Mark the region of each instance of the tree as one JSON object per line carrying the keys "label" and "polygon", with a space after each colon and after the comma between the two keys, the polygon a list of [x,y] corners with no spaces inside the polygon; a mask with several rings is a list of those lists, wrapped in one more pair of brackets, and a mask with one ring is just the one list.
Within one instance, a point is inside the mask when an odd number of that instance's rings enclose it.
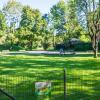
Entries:
{"label": "tree", "polygon": [[0,36],[4,35],[3,34],[3,33],[7,27],[6,23],[6,19],[5,16],[1,10],[0,13],[0,31],[3,31],[1,32],[0,32]]}
{"label": "tree", "polygon": [[30,8],[29,6],[24,6],[22,12],[22,14],[20,24],[20,35],[23,39],[23,36],[26,42],[27,40],[27,45],[30,50],[32,50],[33,46],[33,42],[35,46],[35,44],[36,42],[38,38],[37,38],[40,33],[39,30],[40,32],[41,24],[41,19],[40,21],[41,17],[41,12],[40,14],[39,10]]}
{"label": "tree", "polygon": [[4,15],[2,11],[0,11],[0,44],[4,43],[6,38],[6,28],[7,28],[5,15]]}
{"label": "tree", "polygon": [[42,38],[42,43],[44,50],[45,50],[49,49],[47,48],[51,46],[49,45],[52,45],[52,34],[51,33],[49,24],[50,24],[49,14],[44,14],[42,17],[42,26],[41,30]]}
{"label": "tree", "polygon": [[12,49],[13,43],[14,42],[16,37],[15,36],[15,30],[18,26],[20,19],[22,9],[22,5],[18,2],[15,1],[17,0],[9,0],[5,6],[3,8],[3,13],[5,14],[7,21],[6,19],[7,23],[7,26],[8,24],[9,28],[7,28],[7,34],[8,32],[7,36],[7,40],[6,38],[7,42],[7,44],[9,40],[10,45],[10,49]]}
{"label": "tree", "polygon": [[79,38],[83,30],[82,29],[81,25],[79,24],[76,10],[76,6],[74,0],[67,0],[67,2],[63,1],[65,0],[60,0],[60,2],[59,2],[51,8],[51,17],[52,21],[51,19],[52,26],[54,26],[54,32],[56,32],[56,37],[58,41],[56,42],[60,41],[60,43],[64,43],[63,44],[67,42],[69,40],[67,39],[74,38]]}
{"label": "tree", "polygon": [[10,27],[14,25],[12,24],[16,24],[17,28],[18,26],[19,21],[20,23],[20,19],[22,11],[23,6],[20,4],[22,3],[20,3],[15,0],[9,0],[5,6],[4,4],[3,11],[6,17],[8,24]]}
{"label": "tree", "polygon": [[[88,30],[88,34],[91,40],[94,54],[94,58],[97,58],[98,46],[98,40],[99,42],[98,38],[100,34],[100,0],[74,0],[76,1],[76,5],[78,9],[78,11],[81,13],[78,15],[83,15],[80,17],[84,16],[84,17],[80,19],[86,19],[83,21],[87,23],[84,24],[88,27],[84,27]],[[84,22],[81,20],[79,20],[83,22],[82,23]]]}
{"label": "tree", "polygon": [[69,39],[72,38],[79,38],[80,36],[82,31],[82,27],[80,25],[78,21],[78,18],[76,12],[76,6],[74,0],[68,0],[67,3],[67,22],[65,26],[66,30],[67,30],[67,34],[66,34]]}
{"label": "tree", "polygon": [[52,22],[51,22],[54,27],[55,30],[57,34],[61,34],[66,33],[66,30],[64,26],[66,23],[66,9],[67,11],[66,7],[66,3],[62,0],[60,1],[55,5],[51,8],[50,12],[51,14]]}

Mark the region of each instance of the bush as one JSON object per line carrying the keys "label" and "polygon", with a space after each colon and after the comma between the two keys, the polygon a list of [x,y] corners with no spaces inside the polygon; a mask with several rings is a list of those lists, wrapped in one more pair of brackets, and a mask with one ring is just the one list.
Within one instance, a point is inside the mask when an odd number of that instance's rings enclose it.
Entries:
{"label": "bush", "polygon": [[55,46],[55,50],[60,50],[62,48],[64,51],[66,48],[64,44],[56,44]]}
{"label": "bush", "polygon": [[11,47],[8,45],[0,45],[0,51],[5,50],[12,50],[16,51],[24,49],[20,46],[14,45]]}
{"label": "bush", "polygon": [[5,50],[9,50],[9,46],[1,45],[0,46],[0,51]]}
{"label": "bush", "polygon": [[74,46],[74,50],[77,51],[87,51],[92,50],[92,43],[88,43],[82,42],[83,43],[79,43],[75,45]]}
{"label": "bush", "polygon": [[68,44],[70,43],[64,44],[56,44],[55,46],[55,50],[60,50],[58,49],[63,48],[64,50],[68,50],[81,51],[87,51],[92,50],[92,43],[87,42],[89,43],[83,42],[78,42],[80,43],[72,44]]}
{"label": "bush", "polygon": [[11,50],[18,51],[19,50],[23,50],[23,48],[21,46],[13,45]]}
{"label": "bush", "polygon": [[100,52],[100,41],[98,44],[98,49]]}
{"label": "bush", "polygon": [[48,49],[49,45],[49,43],[43,43],[43,49],[46,50]]}

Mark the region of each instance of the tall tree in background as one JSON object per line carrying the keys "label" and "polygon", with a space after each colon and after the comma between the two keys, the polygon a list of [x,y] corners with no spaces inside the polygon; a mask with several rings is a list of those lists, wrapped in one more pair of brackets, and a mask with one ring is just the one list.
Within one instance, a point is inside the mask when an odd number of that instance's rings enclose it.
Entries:
{"label": "tall tree in background", "polygon": [[66,6],[66,2],[65,4],[64,0],[60,0],[57,4],[52,7],[50,12],[51,14],[51,18],[52,18],[51,22],[54,27],[56,34],[62,34],[66,33],[66,30],[64,26],[65,26],[66,22],[66,10],[67,12]]}
{"label": "tall tree in background", "polygon": [[41,25],[40,19],[41,15],[42,14],[38,11],[40,10],[30,8],[29,6],[24,6],[23,8],[20,24],[20,34],[23,40],[24,38],[26,42],[27,40],[27,45],[30,50],[32,50],[33,45],[33,41],[35,43],[37,40],[37,38],[40,33],[39,33]]}
{"label": "tall tree in background", "polygon": [[65,26],[67,31],[67,35],[66,33],[67,36],[66,37],[70,38],[68,39],[73,38],[79,38],[81,34],[82,28],[79,23],[78,20],[77,14],[76,11],[76,6],[74,0],[68,0],[67,3],[67,17],[66,15],[67,19],[67,22]]}
{"label": "tall tree in background", "polygon": [[15,1],[17,0],[9,0],[5,6],[3,8],[3,12],[5,15],[7,20],[7,24],[9,27],[7,30],[8,35],[7,33],[8,37],[7,35],[8,38],[5,40],[10,40],[10,41],[11,47],[10,45],[11,49],[10,47],[11,50],[14,42],[15,42],[16,38],[14,32],[15,34],[15,28],[18,27],[18,24],[20,20],[22,8],[22,5],[18,2]]}
{"label": "tall tree in background", "polygon": [[6,17],[8,24],[10,27],[14,25],[12,24],[17,24],[17,28],[18,27],[18,23],[19,23],[22,11],[23,6],[22,6],[20,2],[18,2],[15,0],[9,0],[6,5],[3,6],[3,11]]}
{"label": "tall tree in background", "polygon": [[47,48],[51,46],[49,45],[52,45],[52,35],[49,24],[50,24],[49,20],[50,22],[49,18],[49,14],[44,14],[42,17],[42,31],[41,29],[42,37],[42,42],[44,50],[45,50],[49,49]]}
{"label": "tall tree in background", "polygon": [[5,16],[1,10],[0,13],[0,36],[4,35],[3,34],[3,33],[7,27],[6,20]]}
{"label": "tall tree in background", "polygon": [[6,29],[7,27],[6,20],[5,16],[1,10],[0,12],[0,44],[3,44],[5,42],[6,36]]}
{"label": "tall tree in background", "polygon": [[[84,24],[88,27],[86,27],[88,31],[88,35],[90,36],[92,43],[93,50],[94,54],[94,58],[97,58],[98,54],[97,56],[98,50],[98,46],[99,38],[98,38],[100,35],[100,0],[75,0],[76,2],[77,7],[79,12],[80,12],[79,15],[81,15],[81,19],[84,19],[85,17],[86,22],[85,20],[86,23]],[[83,22],[82,23],[84,22],[81,20],[79,20]]]}
{"label": "tall tree in background", "polygon": [[42,18],[41,20],[42,16],[39,10],[38,9],[34,9],[34,15],[35,15],[34,19],[34,23],[32,29],[32,31],[34,35],[34,39],[33,43],[34,41],[34,46],[37,48],[40,44],[41,46],[41,37],[42,33],[41,35],[42,22]]}
{"label": "tall tree in background", "polygon": [[67,0],[67,2],[63,1],[65,0],[60,0],[57,4],[52,7],[50,13],[51,13],[51,17],[52,21],[51,19],[52,26],[54,26],[54,33],[55,31],[58,36],[58,39],[61,34],[61,40],[62,38],[61,42],[65,43],[69,40],[67,39],[75,38],[79,38],[81,34],[82,28],[79,23],[78,20],[78,18],[76,12],[76,8],[75,1],[73,0]]}

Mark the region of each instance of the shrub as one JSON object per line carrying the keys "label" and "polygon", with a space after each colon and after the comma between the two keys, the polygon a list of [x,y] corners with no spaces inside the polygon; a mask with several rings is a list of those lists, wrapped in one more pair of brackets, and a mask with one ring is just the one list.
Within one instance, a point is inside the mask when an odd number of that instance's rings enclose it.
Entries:
{"label": "shrub", "polygon": [[55,50],[60,50],[61,48],[66,49],[65,45],[63,44],[56,44],[55,46]]}
{"label": "shrub", "polygon": [[48,43],[43,43],[43,49],[46,50],[47,50],[50,44]]}
{"label": "shrub", "polygon": [[74,46],[74,50],[77,51],[87,51],[92,50],[92,43],[88,43],[83,42],[79,43],[75,45]]}

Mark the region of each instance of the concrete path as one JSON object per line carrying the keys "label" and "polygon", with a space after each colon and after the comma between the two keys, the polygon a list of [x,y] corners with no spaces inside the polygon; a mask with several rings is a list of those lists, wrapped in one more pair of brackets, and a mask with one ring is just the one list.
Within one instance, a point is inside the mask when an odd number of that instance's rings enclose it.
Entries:
{"label": "concrete path", "polygon": [[[37,51],[29,51],[21,50],[19,51],[14,51],[16,52],[9,51],[5,52],[7,51],[3,52],[0,53],[2,54],[53,54],[51,55],[56,54],[60,54],[60,52],[58,51],[41,51],[43,50]],[[91,52],[71,52],[67,51],[63,54],[94,54]]]}

